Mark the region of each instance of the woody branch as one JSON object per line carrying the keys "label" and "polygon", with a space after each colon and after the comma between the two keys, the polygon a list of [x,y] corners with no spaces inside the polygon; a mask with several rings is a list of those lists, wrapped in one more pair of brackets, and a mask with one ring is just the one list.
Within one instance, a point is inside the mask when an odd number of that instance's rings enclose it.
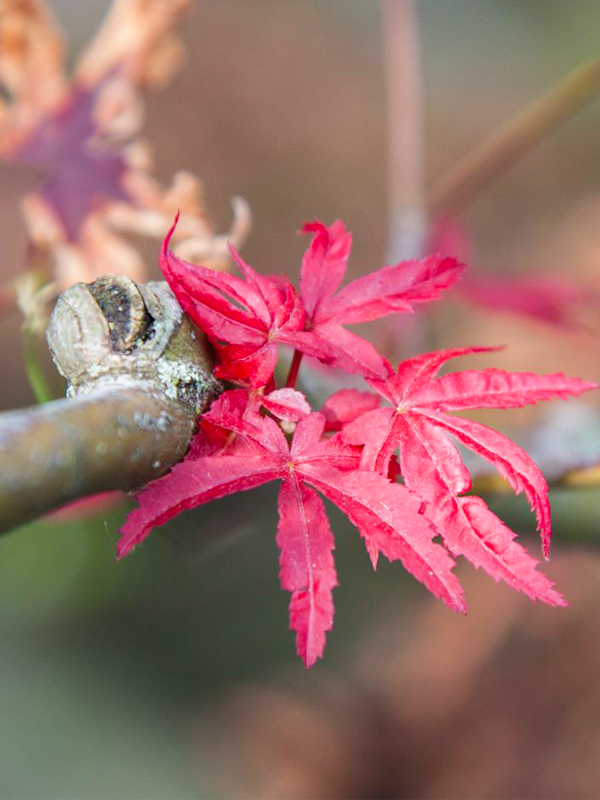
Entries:
{"label": "woody branch", "polygon": [[78,497],[105,490],[132,490],[165,473],[169,467],[183,457],[194,429],[195,419],[219,389],[212,375],[211,353],[202,334],[195,330],[164,283],[137,285],[123,277],[106,277],[89,285],[77,284],[60,296],[46,335],[57,366],[69,383],[67,398],[28,409],[0,415],[0,531],[5,532]]}

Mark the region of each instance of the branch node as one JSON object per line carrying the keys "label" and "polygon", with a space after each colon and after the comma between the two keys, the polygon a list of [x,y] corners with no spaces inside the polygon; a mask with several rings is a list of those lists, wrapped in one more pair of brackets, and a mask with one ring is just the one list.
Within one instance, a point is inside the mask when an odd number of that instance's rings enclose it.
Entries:
{"label": "branch node", "polygon": [[195,414],[199,414],[219,391],[219,384],[212,374],[212,354],[204,336],[183,313],[173,294],[164,282],[154,282],[140,286],[124,276],[105,276],[88,285],[79,282],[63,293],[58,299],[46,333],[48,343],[58,370],[68,381],[67,395],[72,396],[85,394],[107,385],[140,384],[186,406]]}

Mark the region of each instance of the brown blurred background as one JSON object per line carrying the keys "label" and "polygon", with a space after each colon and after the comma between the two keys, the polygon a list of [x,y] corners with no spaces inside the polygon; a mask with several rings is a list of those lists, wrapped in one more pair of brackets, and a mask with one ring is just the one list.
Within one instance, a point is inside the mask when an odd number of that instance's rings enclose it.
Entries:
{"label": "brown blurred background", "polygon": [[[266,489],[186,515],[123,564],[112,561],[122,508],[84,522],[38,523],[0,541],[0,795],[5,798],[413,797],[508,798],[600,798],[600,715],[598,630],[600,511],[596,490],[554,492],[556,547],[548,570],[571,601],[568,611],[532,607],[528,600],[462,568],[473,615],[465,622],[436,604],[396,566],[373,574],[355,532],[334,513],[340,586],[336,593],[337,619],[324,662],[308,674],[296,662],[286,617],[287,597],[278,589],[273,492]],[[243,256],[261,271],[297,274],[304,243],[295,233],[306,218],[343,219],[354,232],[353,274],[379,267],[386,251],[386,115],[379,7],[376,0],[201,0],[183,29],[188,61],[169,89],[148,98],[148,134],[156,149],[158,174],[166,180],[183,167],[203,177],[209,207],[222,230],[229,225],[231,196],[241,194],[253,208],[254,229]],[[597,55],[600,3],[590,0],[420,0],[428,178],[435,179],[473,145],[583,62]],[[547,271],[600,284],[600,97],[555,132],[488,189],[460,220],[470,241],[472,270],[522,276]],[[509,350],[493,358],[498,366],[599,377],[596,339],[516,317],[476,309],[455,297],[445,301],[432,315],[433,342],[438,345],[506,343]],[[508,418],[537,448],[553,436],[543,422],[560,427],[559,447],[585,446],[587,455],[600,452],[597,413],[575,404],[573,412],[518,413]],[[15,275],[24,261],[25,230],[18,211],[19,196],[37,180],[34,172],[3,165],[0,169],[0,275]],[[16,316],[0,320],[0,406],[5,409],[32,403],[20,356],[19,320]],[[54,1],[75,53],[90,36],[108,3]],[[530,534],[534,526],[520,502],[499,498],[493,508],[519,531]],[[144,248],[155,275],[156,245]]]}

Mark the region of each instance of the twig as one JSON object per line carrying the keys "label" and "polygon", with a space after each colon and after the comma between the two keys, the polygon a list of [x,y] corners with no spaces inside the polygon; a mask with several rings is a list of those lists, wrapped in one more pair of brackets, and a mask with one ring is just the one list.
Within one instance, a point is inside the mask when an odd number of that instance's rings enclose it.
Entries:
{"label": "twig", "polygon": [[54,399],[40,363],[38,351],[39,336],[26,326],[23,332],[24,353],[25,369],[29,383],[35,398],[38,403],[46,403]]}
{"label": "twig", "polygon": [[300,350],[295,350],[286,382],[286,387],[291,388],[295,388],[301,363],[303,358],[303,354]]}
{"label": "twig", "polygon": [[[589,489],[598,489],[600,485],[600,465],[596,464],[591,466],[567,468],[562,472],[553,474],[548,480],[549,489],[566,489],[570,488]],[[471,489],[472,493],[479,495],[495,495],[514,494],[513,490],[505,479],[494,473],[482,473],[473,480]],[[542,464],[542,471],[548,473],[550,469],[544,470]]]}
{"label": "twig", "polygon": [[416,0],[381,0],[382,31],[385,56],[388,126],[389,220],[387,261],[394,263],[402,259],[422,257],[427,229],[425,202],[424,141],[422,119],[422,92],[417,5]]}
{"label": "twig", "polygon": [[463,209],[493,180],[508,169],[516,160],[592,98],[600,89],[600,59],[594,59],[567,77],[548,93],[493,134],[470,152],[433,185],[429,198],[429,212],[433,217]]}

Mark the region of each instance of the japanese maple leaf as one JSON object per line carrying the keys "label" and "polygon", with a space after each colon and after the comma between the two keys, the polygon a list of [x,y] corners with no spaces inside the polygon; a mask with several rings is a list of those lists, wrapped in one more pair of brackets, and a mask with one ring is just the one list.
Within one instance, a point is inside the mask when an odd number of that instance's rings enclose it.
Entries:
{"label": "japanese maple leaf", "polygon": [[317,412],[301,417],[290,445],[274,418],[254,416],[250,421],[239,414],[244,402],[241,391],[226,392],[203,418],[197,446],[169,474],[149,485],[138,496],[139,506],[128,516],[117,551],[120,558],[143,540],[154,526],[161,525],[181,511],[236,492],[250,489],[273,480],[281,481],[277,542],[280,549],[280,577],[283,588],[290,592],[290,626],[296,633],[297,652],[309,667],[323,654],[326,634],[333,624],[332,589],[338,584],[333,558],[334,541],[319,492],[339,507],[357,526],[371,553],[382,552],[389,560],[400,560],[408,571],[455,610],[465,610],[461,587],[451,570],[454,562],[445,549],[432,541],[436,530],[421,513],[422,500],[401,484],[393,484],[377,473],[359,470],[359,449],[343,442],[339,434],[324,439],[325,416]]}
{"label": "japanese maple leaf", "polygon": [[265,408],[281,420],[293,422],[298,422],[305,416],[311,413],[312,410],[305,397],[301,392],[290,388],[281,388],[273,391],[261,397],[259,401],[261,406]]}
{"label": "japanese maple leaf", "polygon": [[597,386],[592,383],[558,374],[541,376],[530,373],[512,373],[497,369],[471,370],[452,373],[436,378],[437,371],[449,359],[491,348],[466,348],[424,354],[401,363],[396,373],[390,369],[386,380],[368,380],[372,387],[393,405],[371,410],[344,429],[343,435],[348,442],[364,443],[362,466],[386,474],[391,454],[399,447],[401,472],[406,486],[426,501],[425,513],[440,531],[444,542],[453,554],[466,556],[476,567],[482,567],[497,580],[502,579],[531,597],[557,606],[565,603],[547,578],[535,570],[537,564],[515,540],[515,534],[492,513],[481,498],[462,495],[471,488],[470,476],[448,434],[491,463],[518,493],[524,492],[536,516],[546,556],[551,534],[548,486],[540,470],[525,451],[503,435],[484,425],[445,412],[479,407],[496,408],[518,407],[548,399],[572,397]]}
{"label": "japanese maple leaf", "polygon": [[[495,275],[481,273],[476,271],[462,281],[458,291],[466,299],[480,308],[515,314],[557,327],[582,332],[592,332],[582,314],[597,306],[599,300],[598,291],[592,286],[586,286],[571,279],[557,274],[547,273],[514,276],[509,274]],[[470,262],[473,247],[464,223],[454,216],[444,216],[434,222],[428,244],[428,250],[444,252]]]}
{"label": "japanese maple leaf", "polygon": [[437,299],[441,291],[456,281],[464,266],[455,260],[436,256],[420,261],[409,261],[386,267],[356,280],[336,294],[336,290],[344,277],[352,238],[339,220],[328,228],[320,222],[310,223],[303,230],[314,233],[313,240],[303,259],[299,296],[288,280],[281,276],[261,276],[245,263],[232,248],[232,255],[244,279],[193,265],[178,258],[168,249],[172,228],[163,245],[160,262],[164,275],[183,308],[212,341],[219,356],[218,376],[258,387],[267,384],[276,364],[279,344],[290,345],[298,351],[345,370],[375,377],[385,377],[385,362],[371,344],[346,330],[343,325],[371,320],[388,314],[410,311],[414,303]]}
{"label": "japanese maple leaf", "polygon": [[313,234],[313,239],[304,256],[301,269],[300,292],[306,311],[305,333],[295,335],[296,347],[302,351],[308,347],[322,351],[322,360],[345,371],[373,377],[385,377],[385,365],[380,355],[370,343],[347,330],[344,325],[366,322],[392,314],[412,311],[414,304],[439,299],[442,291],[456,282],[465,267],[455,259],[434,255],[421,260],[410,260],[387,266],[363,276],[337,291],[344,278],[351,249],[351,235],[339,219],[329,227],[316,220],[303,226],[303,232]]}
{"label": "japanese maple leaf", "polygon": [[289,333],[304,329],[305,313],[298,295],[288,280],[283,278],[277,283],[257,273],[232,250],[234,258],[245,279],[192,264],[179,258],[167,248],[177,222],[177,218],[163,244],[160,257],[160,265],[165,277],[182,307],[209,338],[215,347],[219,360],[215,373],[219,377],[248,383],[254,387],[265,386],[272,376],[277,360],[279,343],[290,344]]}
{"label": "japanese maple leaf", "polygon": [[380,405],[381,399],[370,392],[353,389],[341,389],[329,397],[325,402],[321,410],[326,419],[326,429],[332,431],[340,431],[348,424],[364,414]]}
{"label": "japanese maple leaf", "polygon": [[461,292],[469,300],[479,306],[496,311],[512,313],[531,318],[561,328],[584,331],[590,328],[577,319],[578,312],[597,304],[599,299],[597,290],[590,286],[586,287],[558,276],[542,274],[523,278],[483,276],[472,277],[461,286]]}

